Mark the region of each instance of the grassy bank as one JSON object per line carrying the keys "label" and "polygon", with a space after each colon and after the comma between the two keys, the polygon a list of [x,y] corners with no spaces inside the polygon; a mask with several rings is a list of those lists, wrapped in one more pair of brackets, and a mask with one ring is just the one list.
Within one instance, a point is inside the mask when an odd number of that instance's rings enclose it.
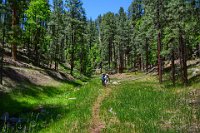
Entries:
{"label": "grassy bank", "polygon": [[91,110],[93,103],[98,95],[99,91],[101,90],[101,86],[98,78],[94,78],[88,82],[81,82],[81,81],[66,83],[62,83],[59,87],[43,86],[38,86],[27,84],[18,88],[12,92],[8,94],[4,94],[1,96],[3,100],[0,101],[1,113],[8,112],[11,116],[23,118],[27,122],[22,125],[18,125],[15,127],[11,127],[8,125],[1,130],[4,132],[12,132],[16,131],[21,132],[25,130],[28,132],[44,132],[42,133],[49,132],[55,133],[70,132],[88,132],[91,116]]}

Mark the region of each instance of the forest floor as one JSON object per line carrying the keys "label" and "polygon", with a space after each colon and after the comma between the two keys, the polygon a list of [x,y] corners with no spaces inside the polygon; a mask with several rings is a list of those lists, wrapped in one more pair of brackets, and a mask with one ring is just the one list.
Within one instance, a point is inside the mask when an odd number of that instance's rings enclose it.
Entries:
{"label": "forest floor", "polygon": [[[57,72],[50,70],[46,70],[39,68],[13,66],[6,66],[4,70],[4,87],[0,87],[0,96],[2,100],[0,100],[0,132],[10,132],[57,133],[67,132],[71,133],[88,132],[97,133],[101,132],[106,133],[113,133],[118,132],[122,133],[135,132],[145,132],[149,133],[162,132],[170,133],[175,132],[183,132],[198,133],[200,130],[200,81],[199,72],[195,69],[199,69],[200,65],[193,66],[188,70],[190,79],[190,84],[186,87],[182,86],[178,80],[175,88],[166,78],[164,84],[158,84],[156,77],[150,74],[146,75],[143,73],[127,73],[110,75],[111,80],[109,85],[106,88],[101,85],[100,75],[94,76],[91,78],[80,76],[77,71],[74,78],[68,74],[69,72],[60,66],[61,70]],[[12,121],[18,119],[17,125],[13,125]],[[6,123],[3,118],[9,118]]]}

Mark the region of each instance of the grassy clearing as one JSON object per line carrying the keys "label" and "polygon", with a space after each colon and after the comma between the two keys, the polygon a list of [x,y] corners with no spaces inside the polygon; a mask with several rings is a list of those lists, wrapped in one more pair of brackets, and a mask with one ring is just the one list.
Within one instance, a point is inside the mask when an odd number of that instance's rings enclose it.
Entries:
{"label": "grassy clearing", "polygon": [[[162,85],[158,84],[156,79],[149,76],[146,76],[145,78],[134,81],[128,81],[117,79],[111,79],[114,81],[119,80],[121,84],[114,86],[108,86],[113,89],[111,93],[101,104],[101,113],[102,122],[105,122],[106,128],[101,132],[118,132],[122,133],[135,132],[147,133],[164,132],[170,133],[177,132],[188,132],[189,129],[200,121],[200,109],[198,108],[194,110],[194,106],[189,106],[188,101],[192,98],[187,94],[195,89],[199,89],[200,85],[199,79],[192,80],[191,83],[193,85],[185,88],[179,84],[175,87],[172,87],[170,83],[167,82]],[[92,107],[98,96],[104,91],[99,78],[94,78],[86,83],[80,80],[66,83],[61,83],[58,87],[46,86],[38,86],[30,84],[23,84],[23,86],[19,86],[10,93],[0,95],[3,100],[0,101],[0,114],[7,112],[12,116],[23,118],[27,121],[27,123],[8,128],[9,125],[5,126],[0,132],[22,132],[24,131],[32,133],[40,132],[43,133],[56,133],[73,132],[71,133],[89,132],[92,120]],[[135,78],[139,77],[143,74],[136,74],[138,75],[130,74]]]}
{"label": "grassy clearing", "polygon": [[15,129],[14,127],[10,128],[4,127],[1,132],[22,132],[24,129],[28,132],[40,132],[44,133],[46,132],[50,133],[75,132],[88,132],[90,124],[91,116],[91,110],[93,103],[98,95],[102,88],[100,84],[99,79],[95,78],[88,82],[82,82],[80,81],[67,83],[63,83],[57,87],[37,86],[28,84],[23,86],[19,87],[11,93],[2,95],[2,101],[0,101],[0,114],[5,112],[9,112],[11,116],[14,116],[26,119],[27,123],[23,125],[17,125]]}
{"label": "grassy clearing", "polygon": [[150,77],[146,77],[145,79],[141,79],[136,81],[127,81],[123,82],[120,86],[113,87],[113,92],[109,98],[105,99],[101,108],[101,117],[105,122],[106,127],[102,132],[118,132],[122,133],[133,132],[149,133],[162,132],[188,132],[194,121],[199,121],[199,114],[197,110],[195,113],[192,107],[188,105],[187,101],[189,97],[188,96],[188,92],[195,88],[200,86],[199,83],[192,86],[186,88],[178,86],[170,88],[167,84],[159,85],[156,80]]}

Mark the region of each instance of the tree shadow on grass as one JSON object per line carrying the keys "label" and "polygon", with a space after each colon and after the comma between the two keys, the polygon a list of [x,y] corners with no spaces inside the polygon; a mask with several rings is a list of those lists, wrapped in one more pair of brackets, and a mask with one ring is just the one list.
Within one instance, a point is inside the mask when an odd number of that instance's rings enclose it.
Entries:
{"label": "tree shadow on grass", "polygon": [[[13,114],[16,113],[25,111],[30,110],[38,106],[38,103],[35,102],[40,101],[41,103],[46,100],[44,99],[46,98],[51,98],[55,97],[64,93],[67,93],[71,91],[70,89],[62,90],[59,89],[55,87],[47,86],[38,86],[31,84],[24,83],[23,85],[20,85],[16,87],[14,91],[9,93],[1,92],[0,93],[0,115],[2,115],[2,113],[8,112]],[[27,101],[25,100],[30,100],[28,99],[35,101],[32,103],[31,101]]]}
{"label": "tree shadow on grass", "polygon": [[194,83],[199,83],[200,81],[200,74],[198,74],[194,76],[189,79],[189,83],[190,85]]}
{"label": "tree shadow on grass", "polygon": [[[16,100],[16,97],[21,100],[19,97],[25,98],[28,97],[27,99],[31,99],[44,100],[44,97],[51,98],[52,96],[52,98],[58,95],[72,91],[72,89],[68,88],[61,88],[50,86],[43,86],[37,85],[28,77],[20,72],[19,72],[12,68],[6,67],[3,72],[5,80],[5,84],[4,86],[0,86],[0,117],[1,117],[3,113],[8,112],[12,114],[28,110],[31,110],[34,106],[38,106],[36,105],[32,105],[36,103],[35,102],[31,104],[31,102],[30,101],[24,102],[20,102]],[[74,80],[70,80],[66,75],[62,74],[60,79],[58,78],[49,71],[49,76],[60,82],[62,82],[68,84],[73,86],[71,87],[77,87],[82,85]],[[5,88],[9,88],[9,91],[5,91]],[[11,83],[15,83],[14,85]]]}
{"label": "tree shadow on grass", "polygon": [[183,87],[184,89],[184,85],[180,82],[182,81],[177,80],[175,83],[175,84],[174,86],[171,80],[167,80],[165,81],[161,84],[165,87],[163,88],[171,89],[178,88],[182,88]]}
{"label": "tree shadow on grass", "polygon": [[[5,67],[3,71],[3,75],[5,79],[8,79],[4,81],[6,82],[5,86],[11,87],[15,87],[12,84],[13,82],[19,85],[21,85],[22,83],[22,87],[23,89],[23,84],[25,83],[31,84],[35,85],[36,84],[34,80],[37,80],[33,78],[37,78],[37,75],[35,75],[35,77],[30,76],[26,74],[23,74],[23,71],[26,71],[24,70],[21,71],[20,69],[18,70],[13,69],[15,68]],[[81,86],[81,84],[75,81],[70,75],[62,73],[63,72],[58,72],[51,70],[45,70],[43,73],[43,74],[48,76],[55,80],[56,81],[63,83],[69,84],[74,86],[75,87]]]}
{"label": "tree shadow on grass", "polygon": [[[73,109],[71,109],[68,107],[58,106],[52,105],[48,105],[39,109],[29,108],[27,109],[29,110],[23,110],[23,112],[18,112],[14,114],[9,113],[10,117],[15,118],[23,120],[22,121],[18,123],[14,123],[2,121],[0,121],[0,130],[1,132],[4,127],[7,133],[8,132],[31,132],[36,133],[40,131],[41,130],[48,128],[53,124],[59,121],[67,116]],[[23,104],[19,103],[18,102],[18,106],[21,106],[26,107]]]}
{"label": "tree shadow on grass", "polygon": [[45,71],[48,75],[49,76],[55,80],[60,82],[70,84],[74,86],[74,87],[81,86],[81,84],[77,82],[73,79],[69,77],[70,76],[61,72],[58,72],[47,70]]}
{"label": "tree shadow on grass", "polygon": [[184,88],[188,86],[192,86],[193,84],[198,83],[200,82],[200,74],[197,75],[192,77],[188,79],[188,85],[185,86],[180,79],[176,80],[175,85],[175,87],[173,84],[171,80],[166,80],[161,84],[164,85],[164,87],[169,89],[180,88]]}
{"label": "tree shadow on grass", "polygon": [[[53,122],[55,122],[59,120],[65,116],[71,111],[75,108],[74,107],[70,105],[63,105],[59,103],[51,104],[46,104],[45,101],[43,102],[44,97],[49,97],[47,98],[55,97],[58,95],[63,93],[63,91],[55,88],[56,87],[47,87],[28,85],[27,83],[27,86],[18,90],[16,88],[15,92],[11,92],[14,94],[0,92],[0,117],[6,112],[8,112],[10,117],[21,118],[25,121],[22,126],[22,129],[13,128],[13,126],[9,126],[12,128],[7,129],[8,131],[13,130],[10,132],[18,132],[23,131],[25,127],[33,132],[37,132],[49,126]],[[28,97],[28,100],[32,98],[39,100],[41,105],[38,103],[35,104],[30,101],[23,100],[22,101],[18,99],[17,101],[14,96],[14,95],[18,93],[17,91],[20,91],[20,95],[23,97]],[[5,121],[1,120],[0,121],[0,132],[2,129],[4,125],[5,127]]]}
{"label": "tree shadow on grass", "polygon": [[3,71],[3,76],[8,78],[13,81],[17,83],[24,82],[31,83],[30,79],[27,77],[21,74],[15,70],[11,68],[7,67],[5,67]]}
{"label": "tree shadow on grass", "polygon": [[[23,70],[22,72],[9,67],[5,67],[3,72],[6,84],[3,86],[9,88],[9,93],[3,90],[5,89],[0,89],[0,118],[5,112],[9,112],[10,117],[23,118],[27,121],[24,125],[25,126],[29,126],[31,121],[37,122],[40,123],[35,125],[37,126],[32,125],[30,129],[36,132],[49,126],[52,122],[52,120],[55,122],[62,118],[65,114],[66,115],[74,109],[73,105],[63,105],[60,103],[53,102],[53,105],[47,105],[45,98],[51,99],[52,98],[60,96],[64,96],[66,92],[67,95],[69,93],[74,90],[70,88],[61,88],[50,86],[44,86],[36,85],[31,78],[26,75],[23,74]],[[73,87],[77,87],[83,85],[70,78],[70,75],[58,72],[55,72],[51,70],[45,70],[44,73],[57,81],[71,85]],[[0,133],[2,130],[2,125],[5,123],[0,120]],[[12,83],[16,83],[13,86]],[[17,132],[15,131],[10,131],[13,132]]]}
{"label": "tree shadow on grass", "polygon": [[23,110],[24,109],[30,108],[29,107],[29,105],[25,102],[19,102],[14,99],[9,95],[11,94],[1,92],[0,95],[0,100],[1,98],[0,103],[0,115],[2,116],[3,113],[7,112],[12,115],[16,113],[17,112],[19,112]]}
{"label": "tree shadow on grass", "polygon": [[32,110],[24,112],[21,114],[19,114],[21,117],[27,119],[27,122],[25,124],[26,127],[29,127],[29,130],[32,132],[37,132],[41,130],[50,127],[52,123],[53,124],[67,116],[72,110],[69,106],[64,107],[62,106],[48,105],[43,107],[38,110]]}
{"label": "tree shadow on grass", "polygon": [[[57,104],[55,101],[55,105],[48,105],[45,103],[49,101],[45,100],[45,98],[46,98],[50,99],[56,97],[61,96],[66,93],[67,94],[74,90],[69,87],[70,88],[65,88],[50,86],[42,86],[34,84],[29,78],[20,73],[14,69],[10,68],[5,68],[4,71],[4,77],[5,77],[11,81],[13,81],[8,83],[16,82],[16,85],[6,84],[3,86],[11,89],[9,90],[12,90],[8,92],[4,91],[4,88],[0,88],[0,118],[4,113],[8,112],[11,118],[12,117],[18,118],[22,116],[25,120],[29,119],[30,120],[26,121],[25,126],[29,125],[28,121],[29,123],[33,118],[33,121],[36,121],[34,116],[40,114],[39,124],[37,124],[37,127],[32,126],[34,131],[42,129],[48,126],[51,121],[51,120],[56,121],[58,120],[57,115],[61,115],[65,114],[69,112],[69,108],[68,107],[63,105],[58,102]],[[56,79],[59,81],[73,86],[74,87],[80,86],[82,85],[72,80],[68,80],[66,77],[64,80],[60,79]],[[0,132],[3,127],[3,126],[5,122],[2,120],[0,120]],[[13,132],[17,132],[15,131],[10,131]]]}

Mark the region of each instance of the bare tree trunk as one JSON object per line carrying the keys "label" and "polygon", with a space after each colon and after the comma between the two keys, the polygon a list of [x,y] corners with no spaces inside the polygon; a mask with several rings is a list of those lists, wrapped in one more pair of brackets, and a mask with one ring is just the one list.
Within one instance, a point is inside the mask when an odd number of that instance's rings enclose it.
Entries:
{"label": "bare tree trunk", "polygon": [[71,43],[72,47],[71,58],[71,67],[70,74],[73,75],[74,63],[74,56],[75,48],[74,50],[75,45],[74,47],[75,43],[75,33],[73,31],[72,40],[72,45]]}
{"label": "bare tree trunk", "polygon": [[139,58],[139,69],[141,72],[142,66],[142,58],[140,53]]}
{"label": "bare tree trunk", "polygon": [[128,55],[124,54],[124,69],[128,68],[127,67],[127,56]]}
{"label": "bare tree trunk", "polygon": [[123,73],[124,62],[124,58],[122,50],[120,53],[120,67],[119,72],[122,73]]}
{"label": "bare tree trunk", "polygon": [[162,64],[161,51],[161,34],[159,31],[158,36],[158,47],[157,45],[158,51],[158,72],[159,78],[159,82],[162,83]]}
{"label": "bare tree trunk", "polygon": [[146,72],[148,72],[149,60],[149,50],[147,49],[149,49],[147,37],[146,40]]}
{"label": "bare tree trunk", "polygon": [[81,40],[82,44],[81,47],[81,51],[80,64],[80,75],[85,73],[85,69],[83,68],[85,67],[84,64],[85,66],[84,61],[84,41],[83,36],[81,36]]}
{"label": "bare tree trunk", "polygon": [[118,46],[118,53],[117,57],[118,55],[117,63],[118,69],[118,73],[120,73],[120,46]]}
{"label": "bare tree trunk", "polygon": [[70,74],[73,75],[74,63],[74,48],[72,48],[71,59],[71,69]]}
{"label": "bare tree trunk", "polygon": [[182,33],[180,29],[179,30],[179,50],[180,58],[181,72],[182,81],[184,85],[187,85],[188,84],[188,80],[187,75],[188,77],[187,70],[187,64],[186,51],[186,47]]}
{"label": "bare tree trunk", "polygon": [[5,37],[5,25],[3,28],[3,36],[2,43],[0,47],[0,52],[1,56],[0,63],[0,83],[2,86],[3,82],[3,65],[4,61],[3,63],[4,57],[4,43],[5,39],[4,41]]}
{"label": "bare tree trunk", "polygon": [[58,53],[58,42],[56,40],[56,44],[53,45],[56,45],[55,48],[56,46],[54,58],[55,62],[55,71],[59,70],[58,69],[58,58],[59,60]]}
{"label": "bare tree trunk", "polygon": [[[29,37],[27,47],[27,51],[28,63],[30,63],[31,54],[30,51],[30,45],[31,39],[29,35]],[[30,29],[29,32],[30,34]]]}
{"label": "bare tree trunk", "polygon": [[[0,47],[0,56],[1,56],[1,59],[0,59],[0,83],[1,85],[3,84],[3,56],[5,56],[3,55],[5,53],[3,52],[4,50],[3,46]],[[2,44],[3,45],[3,44]]]}
{"label": "bare tree trunk", "polygon": [[175,76],[175,62],[174,64],[175,56],[174,49],[172,49],[171,54],[171,67],[172,81],[174,87],[175,85],[175,79],[176,81]]}
{"label": "bare tree trunk", "polygon": [[199,43],[199,47],[198,45],[199,49],[198,47],[199,50],[198,49],[199,56],[200,59],[200,45]]}
{"label": "bare tree trunk", "polygon": [[56,59],[55,64],[55,71],[59,70],[58,69],[58,63]]}
{"label": "bare tree trunk", "polygon": [[112,47],[111,38],[109,41],[109,44],[108,48],[109,46],[108,50],[109,49],[108,53],[110,54],[108,56],[110,57],[108,57],[109,69],[111,68],[112,54]]}
{"label": "bare tree trunk", "polygon": [[53,64],[52,58],[51,56],[50,62],[50,66],[49,64],[50,70],[52,67],[52,62]]}
{"label": "bare tree trunk", "polygon": [[162,1],[161,0],[157,0],[157,17],[156,15],[157,19],[157,27],[158,33],[157,40],[157,44],[158,58],[158,69],[159,83],[162,83],[162,65],[161,50],[162,46],[161,45],[161,30],[160,15],[160,7],[162,3]]}
{"label": "bare tree trunk", "polygon": [[144,62],[144,60],[141,56],[141,60],[142,64],[141,62],[142,67],[142,71],[144,71],[145,67]]}
{"label": "bare tree trunk", "polygon": [[[15,5],[14,2],[11,8],[12,8],[12,22],[13,36],[15,37],[17,33],[16,34],[16,29],[15,29],[17,25],[17,10]],[[12,57],[15,61],[17,58],[17,44],[14,42],[12,45]]]}
{"label": "bare tree trunk", "polygon": [[115,63],[114,66],[115,64],[115,69],[117,72],[117,61],[116,48],[114,44],[113,46],[113,51]]}

